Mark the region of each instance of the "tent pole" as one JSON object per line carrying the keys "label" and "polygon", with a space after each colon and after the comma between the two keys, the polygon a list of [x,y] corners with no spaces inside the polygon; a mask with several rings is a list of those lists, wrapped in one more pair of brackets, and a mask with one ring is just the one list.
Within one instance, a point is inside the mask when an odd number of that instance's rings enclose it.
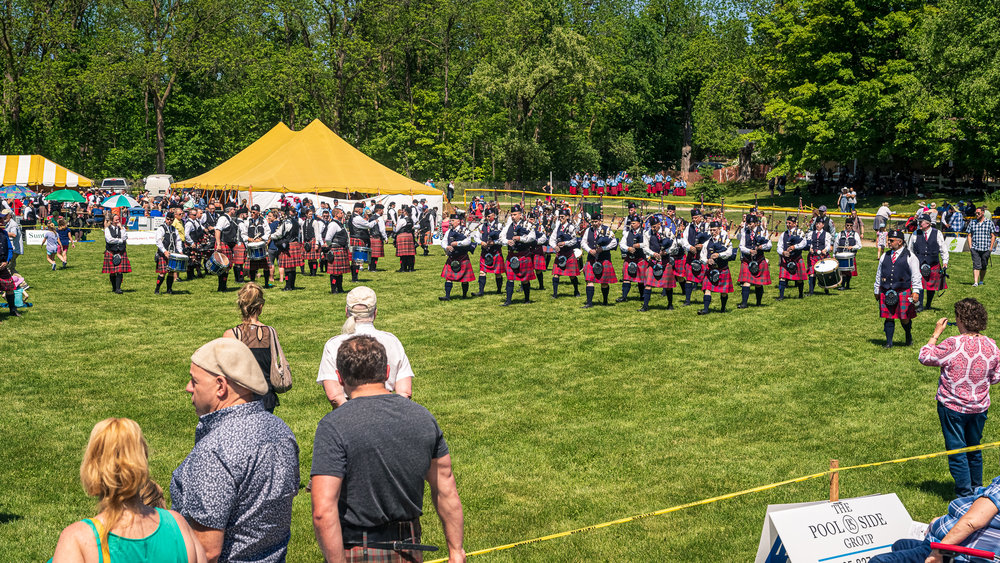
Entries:
{"label": "tent pole", "polygon": [[253,205],[253,189],[251,184],[249,187],[249,203],[252,208]]}

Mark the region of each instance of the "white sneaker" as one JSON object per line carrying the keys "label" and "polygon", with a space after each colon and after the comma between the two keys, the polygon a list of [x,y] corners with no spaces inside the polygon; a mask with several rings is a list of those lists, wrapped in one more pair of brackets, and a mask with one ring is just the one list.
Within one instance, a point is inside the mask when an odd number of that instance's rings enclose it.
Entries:
{"label": "white sneaker", "polygon": [[972,287],[978,287],[980,284],[977,282],[972,284]]}

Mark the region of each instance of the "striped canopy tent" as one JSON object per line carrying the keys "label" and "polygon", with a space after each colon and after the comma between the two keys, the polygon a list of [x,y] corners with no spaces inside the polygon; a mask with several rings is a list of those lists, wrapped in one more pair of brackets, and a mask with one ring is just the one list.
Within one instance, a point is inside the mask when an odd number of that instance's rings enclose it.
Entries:
{"label": "striped canopy tent", "polygon": [[2,185],[18,185],[34,187],[53,187],[64,188],[93,187],[93,181],[70,170],[40,155],[2,155],[0,159],[0,178],[2,178]]}

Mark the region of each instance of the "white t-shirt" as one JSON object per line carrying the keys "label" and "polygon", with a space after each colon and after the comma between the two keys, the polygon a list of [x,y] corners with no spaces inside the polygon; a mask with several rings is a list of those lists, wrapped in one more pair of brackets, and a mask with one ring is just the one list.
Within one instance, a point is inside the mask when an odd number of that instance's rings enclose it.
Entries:
{"label": "white t-shirt", "polygon": [[354,334],[342,334],[329,339],[324,348],[318,372],[317,383],[321,384],[325,380],[337,380],[336,367],[336,359],[340,344],[347,339],[356,335],[368,335],[372,336],[385,347],[389,368],[389,374],[385,384],[387,390],[394,391],[396,380],[414,377],[410,363],[401,343],[397,337],[391,333],[375,329],[372,323],[357,322]]}

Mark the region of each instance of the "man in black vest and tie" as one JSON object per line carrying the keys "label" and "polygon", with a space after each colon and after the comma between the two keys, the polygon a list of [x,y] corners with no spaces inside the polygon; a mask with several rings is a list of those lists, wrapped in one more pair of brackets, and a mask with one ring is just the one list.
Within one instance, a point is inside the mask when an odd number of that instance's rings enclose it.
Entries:
{"label": "man in black vest and tie", "polygon": [[920,300],[917,306],[917,312],[923,311],[926,294],[926,308],[930,309],[936,291],[947,289],[946,274],[949,258],[949,252],[942,233],[936,228],[932,226],[932,218],[926,214],[921,214],[918,218],[920,228],[911,235],[907,246],[910,253],[916,256],[919,264],[923,287],[924,291],[920,295]]}
{"label": "man in black vest and tie", "polygon": [[877,270],[874,285],[874,292],[880,307],[880,315],[884,320],[884,331],[886,335],[886,348],[892,348],[895,326],[895,319],[900,319],[905,332],[905,346],[912,345],[911,322],[916,316],[916,305],[922,292],[922,282],[919,261],[905,246],[903,232],[897,229],[888,232],[888,243],[891,250],[883,255]]}
{"label": "man in black vest and tie", "polygon": [[[215,232],[216,251],[227,257],[232,268],[235,256],[235,248],[238,242],[239,234],[239,229],[235,220],[231,215],[235,210],[235,205],[231,203],[227,203],[225,207],[225,211],[223,215],[219,217],[215,225]],[[228,270],[218,276],[218,283],[217,292],[223,292],[227,291]]]}

